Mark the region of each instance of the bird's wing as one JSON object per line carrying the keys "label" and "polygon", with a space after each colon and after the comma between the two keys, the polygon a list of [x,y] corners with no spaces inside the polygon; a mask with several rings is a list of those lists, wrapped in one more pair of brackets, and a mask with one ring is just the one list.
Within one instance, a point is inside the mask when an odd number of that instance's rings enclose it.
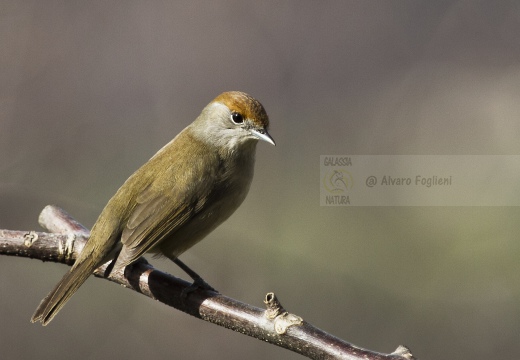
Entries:
{"label": "bird's wing", "polygon": [[122,233],[121,240],[124,246],[118,259],[117,264],[122,267],[131,264],[165,237],[174,232],[196,214],[203,206],[210,194],[211,190],[206,184],[203,176],[192,180],[187,188],[193,190],[192,195],[186,194],[186,189],[174,189],[167,194],[159,189],[155,188],[153,183],[144,189],[136,199],[136,205]]}

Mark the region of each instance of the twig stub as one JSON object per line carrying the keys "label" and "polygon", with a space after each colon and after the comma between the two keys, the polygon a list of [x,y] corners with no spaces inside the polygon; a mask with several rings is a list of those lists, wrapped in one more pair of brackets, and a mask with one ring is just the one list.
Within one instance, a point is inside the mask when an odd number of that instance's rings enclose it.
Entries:
{"label": "twig stub", "polygon": [[297,326],[303,324],[303,319],[297,315],[287,312],[283,307],[279,301],[274,293],[271,292],[266,295],[264,302],[267,308],[265,314],[266,318],[273,320],[276,333],[281,335],[286,333],[287,329],[292,326]]}
{"label": "twig stub", "polygon": [[24,244],[26,247],[30,247],[34,242],[38,240],[38,234],[34,231],[30,231],[30,232],[25,234],[24,237]]}

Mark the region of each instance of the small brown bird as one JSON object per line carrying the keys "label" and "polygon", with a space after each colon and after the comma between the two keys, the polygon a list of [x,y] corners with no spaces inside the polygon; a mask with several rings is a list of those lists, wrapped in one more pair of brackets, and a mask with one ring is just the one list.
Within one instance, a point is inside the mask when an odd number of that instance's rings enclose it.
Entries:
{"label": "small brown bird", "polygon": [[43,325],[48,324],[96,268],[113,259],[113,272],[133,263],[146,252],[163,255],[175,261],[179,255],[201,240],[229,217],[240,205],[247,195],[253,177],[256,146],[258,139],[276,145],[267,131],[269,123],[268,117],[261,103],[249,95],[242,92],[232,91],[221,94],[205,107],[196,120],[182,131],[130,177],[109,201],[92,228],[89,240],[70,270],[40,304],[32,318],[32,322],[41,321]]}

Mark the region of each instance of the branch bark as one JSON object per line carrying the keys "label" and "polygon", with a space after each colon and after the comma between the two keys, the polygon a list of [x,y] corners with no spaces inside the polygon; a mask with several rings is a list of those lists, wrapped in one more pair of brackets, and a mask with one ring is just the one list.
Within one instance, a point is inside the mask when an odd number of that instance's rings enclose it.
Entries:
{"label": "branch bark", "polygon": [[[355,346],[315,327],[296,315],[286,311],[273,293],[268,293],[264,301],[266,309],[261,309],[238,301],[213,291],[198,289],[183,297],[183,293],[191,284],[183,280],[157,270],[143,258],[122,271],[113,272],[107,277],[103,277],[108,263],[97,269],[94,275],[111,281],[201,319],[293,351],[312,359],[387,360],[410,360],[415,359],[407,347],[400,345],[392,354],[385,354],[364,349]],[[40,225],[50,232],[0,230],[0,255],[8,255],[32,258],[72,265],[88,239],[89,231],[64,211],[54,206],[47,206],[40,215],[39,220]]]}

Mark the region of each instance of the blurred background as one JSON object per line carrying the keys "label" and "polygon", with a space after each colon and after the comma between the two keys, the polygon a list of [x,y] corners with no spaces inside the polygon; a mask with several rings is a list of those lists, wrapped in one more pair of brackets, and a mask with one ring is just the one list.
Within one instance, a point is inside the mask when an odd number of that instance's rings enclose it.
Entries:
{"label": "blurred background", "polygon": [[[287,1],[202,1],[178,2],[156,1],[35,1],[1,0],[0,9],[0,229],[38,230],[37,216],[46,204],[57,204],[90,228],[105,204],[127,177],[196,117],[204,106],[223,90],[242,90],[260,99],[269,113],[276,145],[258,144],[256,175],[249,196],[233,217],[181,258],[224,294],[259,307],[267,291],[274,291],[287,309],[317,326],[356,345],[388,353],[405,343],[419,359],[478,359],[518,357],[520,325],[519,207],[319,207],[320,154],[429,155],[520,155],[520,3],[513,1]],[[119,358],[190,359],[301,359],[299,355],[204,322],[108,282],[90,278],[47,329],[29,322],[34,309],[67,270],[67,266],[4,256],[0,258],[0,345],[3,359],[80,359]],[[157,268],[185,278],[168,260],[151,260]]]}

